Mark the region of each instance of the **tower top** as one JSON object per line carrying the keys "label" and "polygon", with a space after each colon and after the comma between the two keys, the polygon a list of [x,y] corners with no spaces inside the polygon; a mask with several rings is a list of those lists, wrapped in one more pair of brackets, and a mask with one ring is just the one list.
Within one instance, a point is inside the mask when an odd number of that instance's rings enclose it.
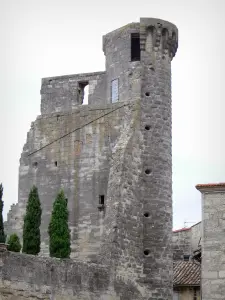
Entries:
{"label": "tower top", "polygon": [[125,38],[129,35],[135,33],[140,35],[140,50],[145,52],[146,48],[146,40],[150,32],[152,37],[151,42],[152,50],[157,51],[160,49],[166,54],[168,53],[172,59],[175,55],[178,47],[178,28],[174,24],[164,20],[155,18],[140,18],[140,23],[130,23],[107,34],[103,36],[103,50],[106,55],[106,50],[107,46],[113,43],[113,41],[119,38]]}

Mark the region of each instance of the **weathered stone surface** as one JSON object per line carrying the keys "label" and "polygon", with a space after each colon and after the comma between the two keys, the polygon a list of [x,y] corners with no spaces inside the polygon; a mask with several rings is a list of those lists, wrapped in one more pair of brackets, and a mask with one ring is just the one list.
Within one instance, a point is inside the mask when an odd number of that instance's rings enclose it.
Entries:
{"label": "weathered stone surface", "polygon": [[[6,227],[8,234],[15,231],[21,236],[26,203],[31,186],[35,184],[38,188],[43,211],[41,229],[41,255],[48,255],[48,240],[47,229],[54,199],[59,189],[63,188],[67,197],[70,216],[69,223],[71,231],[72,251],[71,257],[86,261],[94,261],[107,265],[114,279],[114,290],[118,299],[141,299],[172,300],[172,156],[171,145],[172,141],[171,130],[171,61],[176,53],[178,33],[176,27],[172,24],[159,19],[142,18],[139,23],[133,23],[112,32],[103,37],[103,47],[106,58],[106,71],[104,72],[47,78],[43,79],[41,91],[42,98],[41,109],[42,114],[32,123],[20,161],[19,188],[19,200],[17,205],[12,207]],[[140,33],[140,61],[131,61],[131,33]],[[89,105],[82,106],[83,88],[88,82],[90,86]],[[118,103],[112,103],[112,82],[118,78]],[[104,207],[99,207],[99,197],[104,195]]]}
{"label": "weathered stone surface", "polygon": [[35,256],[7,252],[5,253],[0,253],[0,276],[0,299],[50,299],[54,300],[63,299],[69,300],[104,299],[118,299],[115,294],[111,289],[111,281],[109,269],[105,266],[71,260],[62,260],[56,259],[35,257]]}
{"label": "weathered stone surface", "polygon": [[225,282],[224,278],[225,274],[225,257],[224,253],[225,245],[225,231],[224,227],[225,221],[225,184],[211,184],[207,185],[198,185],[197,188],[202,194],[202,264],[201,272],[202,274],[201,286],[202,290],[202,300],[220,300],[224,299],[225,291]]}

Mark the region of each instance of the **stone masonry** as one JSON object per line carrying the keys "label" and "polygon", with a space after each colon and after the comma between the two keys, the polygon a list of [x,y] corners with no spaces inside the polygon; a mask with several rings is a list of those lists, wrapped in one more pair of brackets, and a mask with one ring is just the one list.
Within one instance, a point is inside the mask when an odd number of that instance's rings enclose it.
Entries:
{"label": "stone masonry", "polygon": [[225,183],[220,183],[218,184],[200,184],[195,187],[202,193],[202,263],[201,274],[202,300],[225,300],[225,257],[224,253],[225,249]]}
{"label": "stone masonry", "polygon": [[198,249],[201,245],[202,233],[202,223],[200,222],[188,228],[183,228],[178,230],[174,230],[173,233],[172,238],[173,256],[173,260],[175,261],[180,260],[184,260],[186,256],[186,260],[193,255],[194,251]]}
{"label": "stone masonry", "polygon": [[[178,31],[175,25],[159,19],[141,18],[139,23],[132,23],[103,36],[103,49],[106,61],[106,70],[102,72],[54,77],[42,79],[41,96],[41,114],[32,124],[20,159],[18,204],[13,205],[5,225],[8,234],[15,232],[22,238],[23,218],[30,189],[33,184],[37,185],[43,210],[41,229],[41,255],[48,256],[48,237],[47,230],[54,200],[60,188],[64,189],[68,202],[72,249],[71,259],[108,266],[111,280],[117,299],[131,299],[172,300],[172,153],[171,82],[171,62],[176,53],[178,45]],[[89,85],[88,105],[82,105],[86,85]],[[96,299],[91,297],[73,299]]]}

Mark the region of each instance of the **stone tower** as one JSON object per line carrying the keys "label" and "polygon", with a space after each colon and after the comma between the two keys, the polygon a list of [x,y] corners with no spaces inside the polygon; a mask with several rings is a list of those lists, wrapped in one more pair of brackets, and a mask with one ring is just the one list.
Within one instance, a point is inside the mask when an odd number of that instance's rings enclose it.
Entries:
{"label": "stone tower", "polygon": [[[31,186],[35,184],[38,188],[43,211],[41,228],[42,238],[42,255],[48,255],[48,240],[47,229],[54,199],[59,189],[63,188],[68,199],[72,246],[72,258],[95,261],[111,265],[118,279],[116,288],[122,299],[172,299],[172,251],[171,247],[172,231],[172,160],[171,111],[171,62],[176,53],[178,45],[178,32],[176,26],[163,20],[148,18],[141,18],[139,23],[131,23],[108,34],[103,37],[103,49],[106,59],[106,71],[102,72],[52,77],[42,79],[41,98],[41,114],[32,124],[21,156],[19,175],[19,199],[17,204],[12,206],[6,225],[7,233],[16,232],[21,236],[26,203]],[[88,105],[82,105],[86,85],[89,85]],[[128,289],[124,288],[124,282],[133,287]]]}

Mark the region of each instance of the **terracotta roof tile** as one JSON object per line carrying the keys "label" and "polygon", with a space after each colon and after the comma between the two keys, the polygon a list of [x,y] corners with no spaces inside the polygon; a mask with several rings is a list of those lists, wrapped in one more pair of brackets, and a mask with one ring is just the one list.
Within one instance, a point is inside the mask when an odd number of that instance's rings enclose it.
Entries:
{"label": "terracotta roof tile", "polygon": [[206,184],[198,184],[196,185],[196,189],[200,189],[205,188],[203,189],[212,188],[225,188],[225,183],[210,183]]}
{"label": "terracotta roof tile", "polygon": [[173,284],[174,286],[185,285],[191,286],[196,285],[200,286],[200,280],[201,266],[194,263],[190,261],[176,261],[178,262],[174,262],[174,267],[173,276],[174,276],[173,280]]}

